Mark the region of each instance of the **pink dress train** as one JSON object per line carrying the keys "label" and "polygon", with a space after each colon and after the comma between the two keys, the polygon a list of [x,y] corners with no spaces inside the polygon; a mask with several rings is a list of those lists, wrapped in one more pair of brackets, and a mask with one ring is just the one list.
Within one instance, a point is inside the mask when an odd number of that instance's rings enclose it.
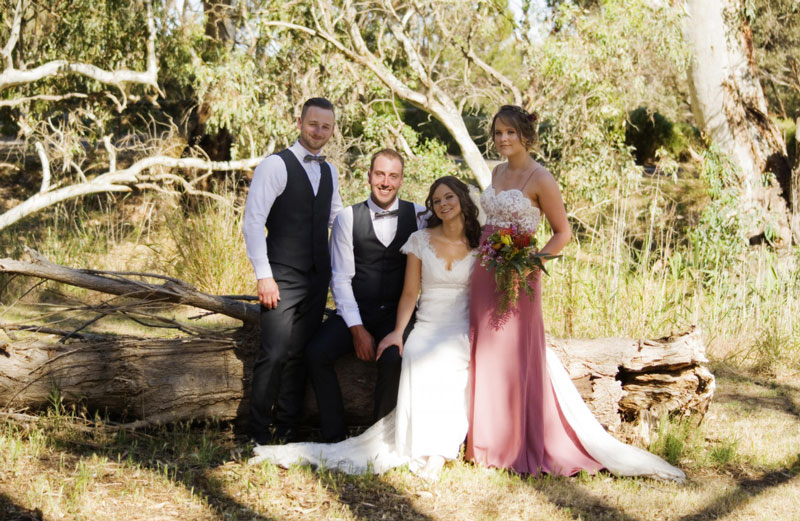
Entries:
{"label": "pink dress train", "polygon": [[[520,294],[517,306],[502,316],[496,314],[497,298],[493,276],[477,260],[471,278],[470,301],[470,333],[471,351],[469,379],[467,458],[483,465],[511,469],[521,473],[571,475],[582,470],[593,472],[604,468],[617,475],[646,476],[664,480],[685,481],[684,473],[657,456],[617,440],[603,428],[585,404],[557,356],[546,347],[541,302],[541,273],[533,277],[534,295]],[[481,204],[487,217],[482,240],[498,227],[515,223],[526,229],[535,230],[539,224],[540,212],[520,190],[512,189],[496,193],[490,185],[481,196]]]}
{"label": "pink dress train", "polygon": [[[517,307],[499,318],[495,313],[497,297],[493,277],[478,261],[473,270],[470,298],[470,326],[471,348],[469,420],[470,424],[466,457],[486,466],[512,469],[518,472],[536,474],[540,472],[570,476],[582,470],[594,472],[603,466],[586,452],[562,413],[555,396],[546,365],[546,348],[541,303],[541,286],[540,273],[535,276],[533,299],[521,293]],[[494,231],[494,227],[486,225],[482,239]]]}

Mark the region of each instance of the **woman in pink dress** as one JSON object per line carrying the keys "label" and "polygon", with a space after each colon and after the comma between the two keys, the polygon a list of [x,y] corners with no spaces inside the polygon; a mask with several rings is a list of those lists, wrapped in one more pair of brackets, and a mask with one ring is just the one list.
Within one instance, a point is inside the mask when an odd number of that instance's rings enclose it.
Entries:
{"label": "woman in pink dress", "polygon": [[[532,276],[533,296],[520,292],[517,304],[501,315],[497,309],[498,297],[493,276],[478,260],[473,269],[470,296],[470,333],[471,345],[469,427],[466,457],[485,466],[512,469],[520,473],[572,475],[582,470],[593,472],[603,468],[625,475],[643,475],[682,481],[684,474],[653,454],[617,441],[603,429],[586,407],[557,357],[546,349],[541,303],[541,275],[537,272]],[[554,234],[540,249],[541,253],[558,254],[572,237],[559,187],[551,173],[532,159],[528,151],[536,139],[535,118],[520,107],[505,105],[493,118],[491,130],[495,147],[508,161],[494,168],[491,185],[482,193],[481,202],[487,217],[481,241],[500,227],[513,224],[535,231],[543,214]]]}

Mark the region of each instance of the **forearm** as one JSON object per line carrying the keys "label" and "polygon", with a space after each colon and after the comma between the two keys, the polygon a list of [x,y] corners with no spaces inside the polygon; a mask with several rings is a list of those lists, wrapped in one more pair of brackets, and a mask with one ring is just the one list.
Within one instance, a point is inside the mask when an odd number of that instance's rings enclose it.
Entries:
{"label": "forearm", "polygon": [[413,293],[404,291],[398,303],[398,308],[395,329],[398,332],[403,332],[407,326],[413,314],[416,304],[418,294],[415,292]]}
{"label": "forearm", "polygon": [[566,245],[570,240],[572,236],[571,232],[568,230],[554,233],[548,242],[541,248],[540,253],[544,253],[552,255],[556,255],[561,252]]}
{"label": "forearm", "polygon": [[354,248],[352,236],[352,209],[348,207],[337,216],[334,222],[330,239],[330,247],[332,274],[330,287],[338,314],[342,317],[348,327],[356,326],[362,323],[360,312],[352,287],[352,281],[356,272],[354,256]]}
{"label": "forearm", "polygon": [[255,169],[248,193],[243,218],[242,228],[246,246],[246,254],[254,269],[256,280],[273,277],[268,255],[265,234],[265,225],[275,199],[285,190],[286,180],[286,170],[283,162],[278,156],[269,156]]}

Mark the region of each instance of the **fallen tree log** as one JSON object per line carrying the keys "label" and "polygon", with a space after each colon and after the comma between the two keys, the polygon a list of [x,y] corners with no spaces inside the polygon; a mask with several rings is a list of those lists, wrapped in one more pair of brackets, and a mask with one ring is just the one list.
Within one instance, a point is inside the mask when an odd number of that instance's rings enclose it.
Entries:
{"label": "fallen tree log", "polygon": [[[186,282],[174,278],[153,274],[120,273],[116,272],[69,268],[49,262],[46,258],[37,252],[27,248],[25,249],[32,258],[31,262],[11,259],[0,259],[0,273],[9,273],[36,277],[101,292],[139,300],[181,304],[187,305],[226,315],[253,324],[258,322],[258,305],[245,303],[235,299],[212,295],[199,291]],[[155,284],[128,278],[124,275],[137,275],[164,280],[163,284]]]}
{"label": "fallen tree log", "polygon": [[[188,302],[183,295],[194,296],[191,305],[241,318],[245,326],[233,332],[204,332],[179,338],[148,338],[57,330],[51,327],[27,326],[0,324],[10,340],[0,344],[0,407],[19,409],[47,407],[56,391],[60,400],[145,424],[198,418],[245,419],[247,414],[250,373],[258,347],[258,339],[248,307],[228,305],[232,299],[205,294],[180,281],[169,280],[167,295],[171,302]],[[558,354],[588,406],[611,432],[617,429],[623,420],[630,421],[646,415],[705,413],[714,393],[714,377],[706,367],[705,349],[700,330],[694,329],[682,334],[656,340],[613,338],[585,340],[548,338],[548,345]],[[369,425],[375,374],[371,365],[352,356],[343,358],[337,365],[350,425]],[[91,272],[75,278],[74,270],[53,264],[61,282],[80,280],[82,287],[106,291],[109,279],[132,290],[125,293],[128,302],[163,294],[158,286],[129,280],[119,274]],[[0,272],[34,274],[30,264],[45,266],[51,263],[35,255],[33,263],[0,259]],[[309,388],[306,399],[306,422],[316,424],[317,409],[313,394]],[[35,276],[49,278],[45,270],[37,269]],[[90,277],[102,278],[97,288]],[[136,302],[125,307],[128,314]]]}

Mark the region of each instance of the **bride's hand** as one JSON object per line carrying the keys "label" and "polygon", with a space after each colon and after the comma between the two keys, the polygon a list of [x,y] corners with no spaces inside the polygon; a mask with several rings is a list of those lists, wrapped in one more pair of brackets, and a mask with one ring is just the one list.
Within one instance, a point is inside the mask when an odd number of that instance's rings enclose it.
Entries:
{"label": "bride's hand", "polygon": [[382,339],[378,345],[377,349],[376,360],[380,358],[383,352],[388,348],[395,345],[398,346],[399,353],[402,357],[403,347],[403,343],[402,332],[393,331]]}

